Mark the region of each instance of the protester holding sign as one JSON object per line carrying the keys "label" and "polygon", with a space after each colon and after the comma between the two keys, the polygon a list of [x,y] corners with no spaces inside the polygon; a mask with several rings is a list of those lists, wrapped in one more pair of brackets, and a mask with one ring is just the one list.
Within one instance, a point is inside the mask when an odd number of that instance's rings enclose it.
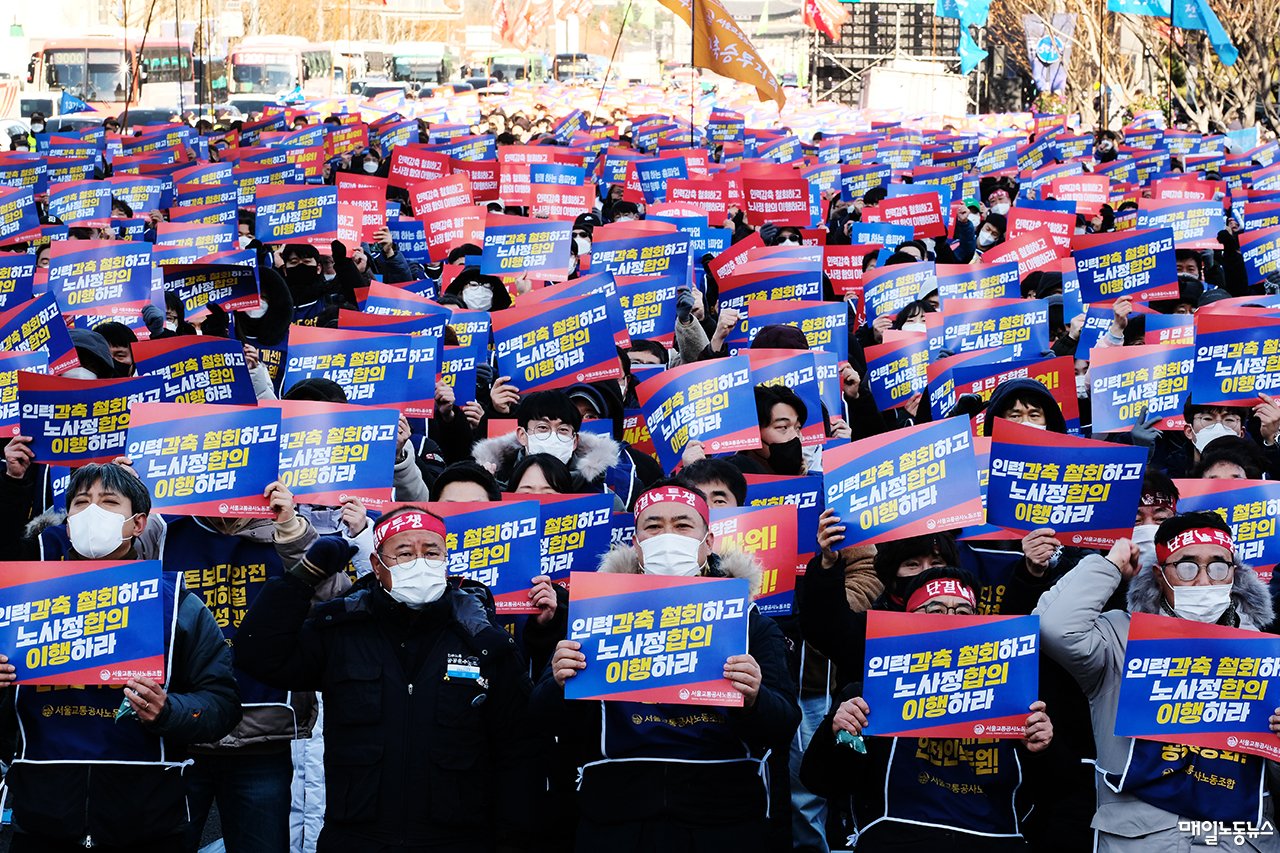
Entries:
{"label": "protester holding sign", "polygon": [[[549,667],[535,687],[532,706],[539,721],[562,738],[579,770],[578,803],[581,811],[576,850],[646,851],[655,847],[691,853],[721,846],[726,833],[733,833],[735,846],[756,852],[776,849],[764,806],[771,794],[762,765],[769,750],[784,750],[799,720],[794,687],[787,670],[783,637],[775,624],[750,607],[747,654],[730,656],[723,664],[723,676],[742,697],[742,707],[689,707],[621,701],[565,702],[565,684],[589,665],[578,641],[561,640]],[[744,554],[717,556],[705,496],[689,487],[666,482],[650,488],[636,500],[636,537],[632,547],[615,547],[602,563],[601,572],[654,575],[672,578],[737,576],[758,582],[759,564]],[[568,616],[574,621],[572,596]]]}
{"label": "protester holding sign", "polygon": [[444,520],[426,510],[408,505],[381,516],[374,528],[373,582],[366,582],[350,595],[311,611],[315,588],[345,568],[353,548],[326,537],[283,575],[267,582],[241,625],[236,647],[237,665],[257,678],[282,690],[322,690],[330,735],[326,751],[326,819],[317,850],[382,850],[388,837],[444,851],[492,850],[519,845],[532,817],[527,810],[533,790],[537,739],[526,718],[530,682],[513,640],[493,620],[486,608],[487,591],[447,577]]}
{"label": "protester holding sign", "polygon": [[[231,670],[231,655],[214,619],[201,600],[167,577],[161,585],[164,602],[164,678],[132,678],[122,690],[109,687],[72,687],[52,694],[14,682],[15,668],[6,656],[0,664],[0,686],[9,688],[12,701],[4,703],[9,726],[20,725],[21,737],[5,780],[16,830],[10,850],[41,852],[81,847],[166,853],[183,848],[189,824],[184,787],[175,777],[191,744],[215,740],[228,732],[240,718],[239,699]],[[82,466],[73,476],[67,491],[70,538],[61,530],[62,560],[139,559],[131,539],[142,532],[149,518],[150,499],[140,481],[120,465]],[[18,659],[20,648],[1,651]]]}
{"label": "protester holding sign", "polygon": [[[1043,702],[1033,701],[1017,734],[1020,740],[982,738],[984,726],[971,726],[974,738],[952,739],[933,737],[863,737],[869,723],[895,730],[890,708],[872,707],[862,696],[863,683],[855,683],[841,691],[840,701],[819,727],[806,753],[801,775],[807,786],[825,795],[852,794],[860,828],[859,848],[871,851],[959,849],[978,851],[1012,850],[1023,845],[1019,825],[1033,805],[1017,796],[1023,781],[1024,765],[1014,751],[1020,748],[1034,754],[1049,748],[1054,732]],[[929,569],[916,576],[906,590],[907,614],[975,615],[978,585],[969,574],[956,568]],[[950,649],[944,649],[945,661],[931,664],[957,671],[981,657],[977,646],[960,647],[953,661]],[[962,695],[959,678],[948,688],[945,677],[941,682],[942,714],[929,713],[936,727],[948,720],[947,694]],[[898,676],[896,695],[910,695],[912,676]],[[1002,684],[1010,665],[1002,650],[1003,664],[995,664],[1000,673],[991,683]],[[962,619],[948,619],[955,631],[962,630]],[[928,652],[904,657],[904,662],[914,658],[933,658]],[[908,702],[934,703],[933,696]],[[1028,761],[1025,766],[1029,774],[1035,765]],[[967,677],[963,679],[967,690],[973,680]],[[869,663],[882,666],[883,657]]]}
{"label": "protester holding sign", "polygon": [[[1259,826],[1266,817],[1260,810],[1266,783],[1264,761],[1256,756],[1190,747],[1172,747],[1115,735],[1130,614],[1145,613],[1254,630],[1268,630],[1275,617],[1270,597],[1252,569],[1236,561],[1229,526],[1213,513],[1188,513],[1163,521],[1155,534],[1156,560],[1150,568],[1142,567],[1139,548],[1130,539],[1119,539],[1106,556],[1088,556],[1041,598],[1038,607],[1046,652],[1074,676],[1089,699],[1098,754],[1098,811],[1094,822],[1106,850],[1167,850],[1172,845],[1192,843],[1199,821],[1240,821]],[[1104,610],[1107,601],[1123,580],[1129,583],[1126,610]],[[1253,846],[1260,850],[1272,850],[1277,840],[1272,836]],[[1271,730],[1280,733],[1280,716],[1271,717]]]}

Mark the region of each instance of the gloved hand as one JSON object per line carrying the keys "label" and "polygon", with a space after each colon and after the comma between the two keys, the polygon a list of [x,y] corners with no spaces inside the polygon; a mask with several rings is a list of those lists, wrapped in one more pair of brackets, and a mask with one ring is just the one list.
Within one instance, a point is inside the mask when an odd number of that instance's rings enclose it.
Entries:
{"label": "gloved hand", "polygon": [[1133,428],[1130,435],[1134,445],[1151,448],[1162,433],[1156,426],[1164,417],[1159,415],[1146,419],[1146,406],[1144,405],[1141,413],[1138,418],[1138,422]]}
{"label": "gloved hand", "polygon": [[1223,229],[1217,233],[1217,238],[1225,251],[1230,252],[1240,252],[1239,236],[1228,229]]}
{"label": "gloved hand", "polygon": [[347,250],[344,244],[337,240],[331,242],[332,257],[335,264],[339,263],[347,259]]}
{"label": "gloved hand", "polygon": [[766,223],[758,229],[761,238],[766,245],[773,245],[777,238],[779,230],[777,226],[771,223]]}
{"label": "gloved hand", "polygon": [[357,550],[356,546],[337,537],[322,536],[310,546],[302,560],[289,569],[289,573],[313,587],[318,586],[345,568]]}
{"label": "gloved hand", "polygon": [[696,303],[691,290],[687,289],[683,289],[678,293],[676,303],[678,323],[683,325],[691,322],[694,308]]}

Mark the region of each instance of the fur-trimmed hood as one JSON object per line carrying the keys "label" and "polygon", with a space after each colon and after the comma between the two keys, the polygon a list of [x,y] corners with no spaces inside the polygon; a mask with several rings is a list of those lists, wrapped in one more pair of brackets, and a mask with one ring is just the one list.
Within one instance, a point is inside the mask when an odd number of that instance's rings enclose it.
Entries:
{"label": "fur-trimmed hood", "polygon": [[[708,561],[707,576],[714,577],[730,577],[748,580],[752,598],[756,597],[759,592],[763,567],[754,556],[740,552],[731,552],[723,555],[711,554]],[[638,555],[634,547],[615,545],[601,559],[598,571],[606,573],[641,574],[641,569]]]}
{"label": "fur-trimmed hood", "polygon": [[[1272,623],[1275,617],[1274,608],[1269,592],[1253,569],[1237,563],[1235,571],[1231,596],[1231,607],[1225,617],[1231,623],[1230,615],[1232,611],[1239,616],[1239,627],[1256,630],[1263,630]],[[1144,613],[1170,616],[1174,615],[1167,606],[1154,568],[1144,568],[1130,579],[1127,600],[1129,613]]]}
{"label": "fur-trimmed hood", "polygon": [[[577,445],[569,465],[570,469],[588,483],[599,483],[609,469],[619,464],[621,451],[618,443],[608,436],[579,431]],[[472,455],[475,461],[492,472],[501,484],[505,485],[508,476],[520,459],[524,449],[516,435],[512,434],[482,440],[474,446]]]}

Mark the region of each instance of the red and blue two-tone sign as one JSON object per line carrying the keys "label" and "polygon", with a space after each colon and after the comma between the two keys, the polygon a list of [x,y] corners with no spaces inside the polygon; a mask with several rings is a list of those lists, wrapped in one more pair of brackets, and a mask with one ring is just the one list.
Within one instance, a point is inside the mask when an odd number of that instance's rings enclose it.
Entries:
{"label": "red and blue two-tone sign", "polygon": [[744,705],[744,695],[722,676],[726,659],[746,653],[750,600],[749,584],[745,579],[655,576],[646,574],[574,573],[570,581],[573,594],[570,606],[568,639],[580,643],[587,665],[565,684],[565,698],[737,707]]}
{"label": "red and blue two-tone sign", "polygon": [[19,685],[83,685],[120,686],[139,676],[165,681],[165,638],[172,628],[164,620],[175,608],[165,606],[166,586],[160,561],[56,561],[4,563],[0,578],[0,642],[15,670]]}
{"label": "red and blue two-tone sign", "polygon": [[760,586],[755,595],[755,604],[761,613],[769,616],[790,615],[794,606],[797,556],[797,507],[791,503],[765,506],[717,507],[711,509],[711,529],[714,536],[716,553],[723,555],[735,552],[752,556],[761,566]]}
{"label": "red and blue two-tone sign", "polygon": [[492,333],[498,375],[510,377],[512,382],[522,393],[558,388],[574,384],[620,378],[621,371],[605,296],[599,292],[574,299],[549,301],[493,312]]}
{"label": "red and blue two-tone sign", "polygon": [[132,344],[135,367],[139,375],[158,375],[164,378],[161,395],[161,402],[203,404],[256,405],[257,399],[244,356],[244,347],[238,340],[208,336],[179,335]]}
{"label": "red and blue two-tone sign", "polygon": [[84,380],[19,371],[18,392],[21,434],[31,437],[36,461],[58,464],[106,463],[126,453],[126,432],[129,427],[131,409],[142,403],[159,402],[163,378],[158,376],[140,376],[116,379]]}
{"label": "red and blue two-tone sign", "polygon": [[358,499],[370,510],[381,510],[391,501],[399,417],[396,409],[305,401],[283,400],[267,404],[280,409],[279,479],[293,494],[298,503],[337,507],[351,499]]}
{"label": "red and blue two-tone sign", "polygon": [[503,502],[429,503],[429,508],[445,519],[449,574],[464,576],[487,586],[493,594],[496,612],[506,615],[533,614],[539,612],[529,599],[533,578],[541,573],[540,542],[540,506],[538,501],[516,499]]}
{"label": "red and blue two-tone sign", "polygon": [[1039,616],[962,616],[872,611],[867,614],[865,666],[862,695],[871,711],[864,735],[945,738],[1023,738],[1031,704],[1039,699]]}
{"label": "red and blue two-tone sign", "polygon": [[726,453],[759,448],[761,444],[759,426],[756,414],[750,362],[746,356],[733,357],[691,364],[667,370],[640,383],[636,390],[649,431],[664,470],[670,472],[675,470],[689,441],[700,440],[707,454]]}
{"label": "red and blue two-tone sign", "polygon": [[267,486],[278,479],[281,412],[271,407],[160,403],[134,405],[128,433],[128,456],[153,499],[154,510],[175,515],[265,518],[271,516],[264,494]]}
{"label": "red and blue two-tone sign", "polygon": [[1195,361],[1191,382],[1192,399],[1199,405],[1256,405],[1259,393],[1275,394],[1280,393],[1280,328],[1280,319],[1259,314],[1199,314],[1195,318]]}

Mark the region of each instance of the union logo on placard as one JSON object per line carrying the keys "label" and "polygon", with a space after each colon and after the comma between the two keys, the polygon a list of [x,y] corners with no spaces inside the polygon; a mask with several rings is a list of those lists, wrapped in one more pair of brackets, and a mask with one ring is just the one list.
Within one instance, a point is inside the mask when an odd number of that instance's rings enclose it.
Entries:
{"label": "union logo on placard", "polygon": [[219,512],[224,514],[228,512],[230,506],[226,503],[221,503],[219,506]]}
{"label": "union logo on placard", "polygon": [[109,669],[102,669],[99,674],[100,680],[104,681],[109,681],[111,677],[111,673]]}
{"label": "union logo on placard", "polygon": [[690,696],[690,693],[688,689],[681,689],[678,695],[681,700],[688,700]]}
{"label": "union logo on placard", "polygon": [[973,731],[976,736],[981,736],[986,730],[984,725],[979,723],[974,725]]}

